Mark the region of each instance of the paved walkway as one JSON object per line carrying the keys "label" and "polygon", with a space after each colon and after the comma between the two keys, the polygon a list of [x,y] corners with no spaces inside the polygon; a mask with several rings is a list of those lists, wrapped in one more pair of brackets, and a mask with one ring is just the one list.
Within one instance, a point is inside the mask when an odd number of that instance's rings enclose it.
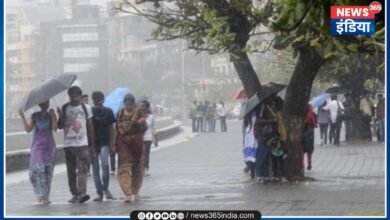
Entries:
{"label": "paved walkway", "polygon": [[[190,210],[211,209],[236,210],[251,209],[260,210],[265,216],[312,216],[329,215],[333,216],[360,215],[384,215],[385,169],[385,152],[384,144],[372,143],[362,143],[348,144],[342,143],[340,147],[329,146],[323,147],[316,146],[313,158],[313,170],[305,174],[317,180],[316,181],[282,184],[278,183],[268,184],[262,184],[250,181],[248,176],[242,172],[244,165],[242,161],[240,124],[234,121],[228,123],[229,129],[228,133],[203,133],[196,137],[186,134],[175,138],[186,142],[178,144],[172,142],[173,146],[168,144],[165,148],[152,152],[151,159],[151,175],[145,178],[141,193],[142,201],[138,203],[126,204],[121,200],[111,201],[106,201],[102,203],[90,202],[81,205],[67,204],[66,202],[70,197],[68,190],[65,169],[57,166],[58,171],[53,180],[51,199],[53,203],[46,207],[34,205],[34,197],[31,186],[27,178],[11,181],[18,178],[13,174],[7,175],[6,196],[6,214],[10,216],[21,216],[25,215],[42,216],[128,216],[131,211],[137,209],[152,209],[156,210],[169,209],[185,209]],[[110,189],[117,198],[123,195],[115,178],[112,178]],[[88,178],[88,192],[94,197],[94,188],[92,178]]]}

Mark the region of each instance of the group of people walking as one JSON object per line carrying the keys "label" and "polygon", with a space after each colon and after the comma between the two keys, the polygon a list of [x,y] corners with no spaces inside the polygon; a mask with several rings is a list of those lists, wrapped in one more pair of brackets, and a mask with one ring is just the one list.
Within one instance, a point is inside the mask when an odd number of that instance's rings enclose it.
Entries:
{"label": "group of people walking", "polygon": [[[50,204],[50,193],[56,157],[56,144],[52,133],[58,129],[63,129],[64,135],[64,148],[69,188],[71,195],[70,203],[83,203],[91,199],[87,192],[87,179],[89,166],[91,162],[97,196],[93,201],[99,202],[105,200],[115,199],[109,189],[110,171],[109,157],[114,158],[111,168],[115,170],[115,157],[118,156],[118,165],[117,176],[119,184],[125,196],[125,202],[138,201],[144,175],[149,173],[150,154],[152,143],[158,147],[155,125],[155,119],[150,108],[150,103],[146,100],[136,103],[134,95],[128,94],[123,99],[124,108],[120,109],[115,116],[113,111],[103,105],[105,97],[101,91],[92,92],[93,108],[83,100],[81,87],[73,86],[68,90],[69,102],[57,109],[57,114],[53,109],[49,109],[49,100],[39,104],[41,110],[32,114],[31,119],[27,120],[22,110],[18,111],[27,132],[33,131],[33,139],[31,150],[29,178],[39,204]],[[288,150],[286,146],[287,132],[282,117],[283,101],[279,96],[273,95],[266,98],[245,116],[242,127],[244,160],[246,165],[244,171],[250,174],[253,180],[256,176],[260,182],[277,181],[286,182],[285,160],[288,155]],[[316,115],[312,106],[308,104],[303,126],[302,141],[303,151],[306,155],[307,161],[307,170],[312,170],[312,156],[314,149],[314,131],[319,125],[321,141],[321,145],[333,144],[339,147],[341,124],[344,120],[346,131],[346,139],[351,138],[353,128],[350,115],[354,107],[351,98],[347,95],[344,102],[337,101],[337,95],[332,95],[331,100],[319,107]],[[227,132],[226,120],[227,108],[223,102],[215,103],[194,101],[190,114],[193,132],[215,132],[216,118],[221,119],[221,132]],[[379,94],[376,109],[368,94],[361,99],[359,109],[363,116],[363,128],[366,140],[372,140],[371,124],[374,114],[378,122],[378,141],[384,141],[385,135],[384,125],[385,115],[385,101],[383,95]],[[328,137],[328,128],[330,124],[330,131]]]}
{"label": "group of people walking", "polygon": [[385,137],[384,123],[385,117],[385,101],[382,94],[377,94],[378,101],[375,108],[369,93],[366,93],[361,99],[359,103],[359,108],[356,107],[352,98],[351,95],[347,94],[343,97],[345,98],[344,102],[339,101],[336,94],[331,94],[331,100],[322,104],[318,109],[317,115],[315,114],[313,109],[309,103],[309,105],[305,119],[303,134],[303,149],[307,156],[308,165],[307,166],[307,170],[311,170],[312,166],[312,162],[311,160],[314,149],[314,130],[319,124],[321,142],[320,145],[325,146],[329,144],[332,144],[338,147],[340,146],[340,135],[343,121],[345,128],[345,140],[347,141],[352,140],[352,136],[354,129],[358,129],[354,126],[356,118],[352,117],[354,111],[360,111],[362,118],[360,128],[364,140],[372,141],[372,132],[373,128],[372,124],[378,123],[378,127],[376,136],[379,142],[383,142]]}
{"label": "group of people walking", "polygon": [[[372,141],[374,135],[376,135],[378,141],[383,142],[385,137],[385,129],[384,125],[385,115],[385,100],[382,94],[378,94],[377,97],[378,100],[375,108],[374,104],[368,92],[361,99],[358,106],[356,106],[351,96],[347,94],[345,96],[345,101],[343,102],[337,100],[337,95],[331,95],[331,101],[320,106],[318,110],[318,121],[320,129],[321,145],[322,146],[329,144],[340,145],[340,135],[342,124],[344,121],[345,131],[345,140],[349,141],[353,139],[353,134],[354,132],[357,119],[353,117],[354,111],[358,110],[362,114],[355,114],[357,115],[361,115],[361,123],[359,124],[363,139],[368,141]],[[374,130],[378,131],[373,135],[372,131]]]}
{"label": "group of people walking", "polygon": [[228,112],[228,109],[222,100],[217,103],[212,103],[206,100],[204,103],[201,101],[194,101],[191,107],[189,116],[192,121],[192,132],[216,132],[216,122],[218,118],[220,120],[221,130],[223,132],[227,132],[227,127],[226,120]]}
{"label": "group of people walking", "polygon": [[[137,104],[134,96],[128,93],[123,99],[124,107],[115,116],[112,110],[104,106],[104,94],[99,91],[93,92],[92,97],[94,106],[92,107],[82,101],[82,91],[80,87],[74,85],[68,91],[70,101],[57,110],[57,116],[53,109],[49,109],[49,100],[39,105],[41,110],[31,115],[31,120],[27,120],[23,112],[19,110],[26,132],[34,131],[31,151],[29,176],[38,203],[46,205],[50,203],[49,197],[55,162],[56,150],[56,144],[52,133],[58,129],[63,129],[64,135],[64,147],[69,189],[72,196],[68,203],[83,203],[91,199],[87,192],[87,180],[89,161],[92,165],[93,175],[97,196],[93,201],[99,202],[105,199],[115,199],[109,189],[109,155],[118,154],[118,170],[117,175],[119,184],[125,196],[125,202],[138,201],[140,198],[139,194],[145,172],[148,173],[151,143],[158,145],[157,141],[154,116],[151,112],[149,102],[144,100]],[[102,169],[102,176],[99,174]]]}

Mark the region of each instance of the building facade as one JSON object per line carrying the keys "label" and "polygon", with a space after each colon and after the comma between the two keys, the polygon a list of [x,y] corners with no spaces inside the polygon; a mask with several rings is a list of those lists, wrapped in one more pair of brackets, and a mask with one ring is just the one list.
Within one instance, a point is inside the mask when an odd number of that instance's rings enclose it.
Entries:
{"label": "building facade", "polygon": [[100,90],[106,92],[110,89],[107,82],[109,78],[108,67],[107,40],[107,35],[105,19],[101,18],[98,7],[90,5],[77,5],[72,8],[72,18],[59,21],[42,23],[36,42],[37,48],[36,52],[37,62],[37,71],[44,77],[65,73],[76,74],[78,78],[76,84],[80,85],[86,94],[89,94],[96,90]]}
{"label": "building facade", "polygon": [[6,108],[6,113],[7,117],[16,117],[17,110],[20,108],[23,101],[23,98],[33,87],[40,80],[36,70],[36,64],[37,64],[35,55],[36,47],[35,42],[36,34],[39,29],[40,22],[61,19],[65,18],[66,13],[61,7],[43,6],[29,6],[27,7],[7,7],[6,14],[6,93],[7,97]]}

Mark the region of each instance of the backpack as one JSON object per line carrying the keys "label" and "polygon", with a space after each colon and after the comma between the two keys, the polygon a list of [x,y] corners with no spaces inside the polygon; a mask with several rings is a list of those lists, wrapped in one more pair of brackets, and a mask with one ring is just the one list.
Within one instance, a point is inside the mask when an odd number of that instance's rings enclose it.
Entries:
{"label": "backpack", "polygon": [[336,123],[337,122],[343,122],[341,121],[345,120],[345,111],[343,108],[342,110],[338,101],[336,101],[338,106],[337,111]]}
{"label": "backpack", "polygon": [[[58,127],[61,129],[63,129],[65,126],[66,113],[66,109],[70,104],[70,102],[67,103],[62,106],[62,109],[63,117],[58,119]],[[86,121],[88,121],[88,112],[86,108],[86,105],[83,103],[81,103],[81,106],[84,112]]]}
{"label": "backpack", "polygon": [[[280,141],[279,124],[267,123],[263,125],[261,132],[262,138],[267,147],[271,150],[279,145],[280,145]],[[266,107],[270,113],[277,119],[278,119],[278,115],[267,105],[265,105],[265,109]],[[263,108],[260,114],[262,115],[264,110]]]}

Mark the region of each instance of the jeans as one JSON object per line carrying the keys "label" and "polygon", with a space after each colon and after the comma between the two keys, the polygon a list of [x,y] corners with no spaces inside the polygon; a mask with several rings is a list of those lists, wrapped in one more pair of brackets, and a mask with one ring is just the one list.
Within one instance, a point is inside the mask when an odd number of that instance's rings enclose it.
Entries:
{"label": "jeans", "polygon": [[353,129],[352,131],[353,127],[352,124],[352,120],[349,119],[344,121],[346,134],[346,140],[350,140],[352,137]]}
{"label": "jeans", "polygon": [[256,176],[261,177],[269,177],[269,157],[270,153],[269,152],[268,147],[261,137],[259,138],[258,139],[258,146],[257,150],[256,159],[255,170]]}
{"label": "jeans", "polygon": [[203,132],[203,117],[197,117],[196,119],[197,123],[195,124],[197,124],[196,129],[197,127],[197,131],[195,132]]}
{"label": "jeans", "polygon": [[145,169],[149,169],[150,154],[151,144],[152,146],[152,141],[144,141],[145,152],[144,157],[145,157],[144,159],[144,163]]}
{"label": "jeans", "polygon": [[220,116],[221,126],[221,131],[223,132],[227,132],[226,117],[227,116]]}
{"label": "jeans", "polygon": [[[108,146],[102,146],[99,153],[97,152],[91,155],[91,158],[93,170],[93,176],[95,185],[97,192],[98,195],[103,195],[103,192],[108,190],[109,182],[109,163],[110,147]],[[100,172],[99,167],[100,169],[99,162],[99,156],[100,156],[102,172],[102,178],[101,180]]]}
{"label": "jeans", "polygon": [[363,115],[364,125],[364,139],[367,140],[372,141],[372,137],[371,124],[371,118],[372,120],[371,116],[367,115]]}
{"label": "jeans", "polygon": [[332,140],[333,142],[333,144],[339,146],[340,142],[340,134],[341,126],[341,122],[335,122],[337,123],[333,123],[331,124],[330,133],[330,139],[332,144]]}
{"label": "jeans", "polygon": [[190,120],[192,120],[192,132],[197,132],[198,131],[197,126],[197,121],[195,117],[194,117]]}
{"label": "jeans", "polygon": [[89,156],[87,163],[87,174],[90,175],[91,162],[91,158]]}
{"label": "jeans", "polygon": [[205,132],[209,131],[209,119],[205,117],[203,119],[204,123],[203,124],[203,131]]}
{"label": "jeans", "polygon": [[274,177],[285,177],[285,169],[284,160],[282,156],[277,157],[272,155],[271,154],[272,166]]}
{"label": "jeans", "polygon": [[215,118],[210,118],[209,121],[210,124],[209,127],[210,130],[208,131],[215,132],[215,128],[216,122]]}
{"label": "jeans", "polygon": [[328,123],[322,123],[324,124],[319,124],[320,128],[320,136],[321,140],[324,140],[324,144],[327,144],[328,133],[328,129],[329,125]]}
{"label": "jeans", "polygon": [[[77,196],[86,194],[87,188],[87,163],[90,156],[88,146],[82,146],[80,147],[66,147],[64,148],[66,163],[68,180],[68,184],[70,189],[70,191],[73,196]],[[78,170],[78,174],[76,176],[76,169]]]}
{"label": "jeans", "polygon": [[111,171],[115,173],[116,167],[116,152],[113,152],[111,148],[110,150],[110,165]]}
{"label": "jeans", "polygon": [[378,141],[379,141],[383,142],[385,139],[385,127],[384,123],[385,119],[383,118],[379,118],[378,116],[379,135]]}
{"label": "jeans", "polygon": [[251,179],[254,179],[255,177],[255,163],[253,162],[246,162],[246,165],[249,170]]}

